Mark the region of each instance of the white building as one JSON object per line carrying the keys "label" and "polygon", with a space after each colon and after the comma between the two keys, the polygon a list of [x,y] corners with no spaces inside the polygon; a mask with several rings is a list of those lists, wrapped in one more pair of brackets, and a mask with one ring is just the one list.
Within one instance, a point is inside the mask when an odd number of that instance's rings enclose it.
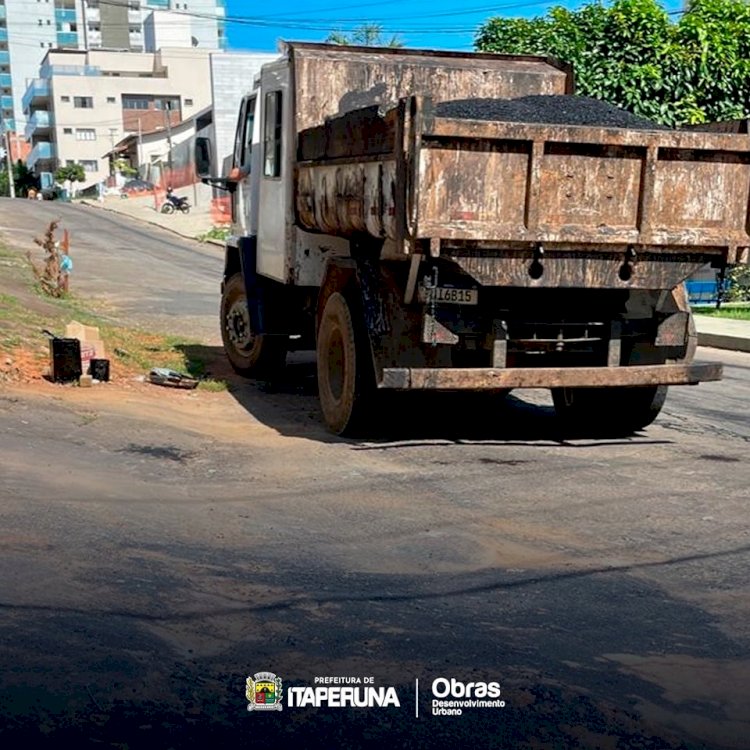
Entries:
{"label": "white building", "polygon": [[225,0],[105,0],[0,0],[0,108],[4,128],[24,133],[26,124],[22,103],[28,80],[36,77],[44,55],[51,49],[91,49],[100,48],[139,51],[145,50],[144,24],[155,9],[161,15],[174,15],[173,28],[182,27],[181,44],[170,43],[152,47],[150,51],[167,46],[194,46],[213,50],[225,48]]}
{"label": "white building", "polygon": [[101,50],[49,50],[44,59],[37,78],[32,81],[22,99],[33,149],[26,163],[40,178],[43,187],[50,187],[55,169],[61,165],[82,163],[88,177],[82,188],[110,177],[110,164],[107,155],[125,135],[170,128],[193,116],[211,104],[210,51],[197,48],[172,48],[153,53],[117,52]]}
{"label": "white building", "polygon": [[211,81],[213,104],[214,152],[217,174],[226,174],[234,147],[234,140],[240,103],[244,95],[251,92],[254,80],[263,65],[279,58],[277,53],[249,52],[211,53]]}

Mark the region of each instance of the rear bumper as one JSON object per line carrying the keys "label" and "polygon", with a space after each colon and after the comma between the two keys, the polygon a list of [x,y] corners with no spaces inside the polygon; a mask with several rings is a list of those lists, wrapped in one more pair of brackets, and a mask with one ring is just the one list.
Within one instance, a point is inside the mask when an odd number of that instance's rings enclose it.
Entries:
{"label": "rear bumper", "polygon": [[491,368],[385,368],[379,387],[384,389],[407,390],[483,390],[533,388],[635,386],[670,385],[694,385],[700,382],[721,380],[722,374],[722,365],[718,363],[701,363],[697,364],[683,364],[607,367],[495,369]]}

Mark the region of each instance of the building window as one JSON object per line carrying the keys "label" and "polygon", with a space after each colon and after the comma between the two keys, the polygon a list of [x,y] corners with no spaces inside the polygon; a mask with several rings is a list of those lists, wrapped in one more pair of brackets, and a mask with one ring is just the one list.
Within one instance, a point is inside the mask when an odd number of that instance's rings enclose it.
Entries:
{"label": "building window", "polygon": [[107,103],[116,103],[116,99],[117,98],[108,96],[107,99]]}
{"label": "building window", "polygon": [[279,177],[281,173],[281,162],[282,102],[281,91],[275,91],[266,93],[265,102],[264,125],[264,175],[268,177]]}
{"label": "building window", "polygon": [[63,128],[63,134],[69,135],[73,133],[72,128]]}
{"label": "building window", "polygon": [[92,128],[78,128],[76,131],[76,140],[83,141],[92,141],[96,140],[96,130]]}
{"label": "building window", "polygon": [[193,99],[189,98],[186,98],[184,101],[185,105],[188,106],[193,106]]}
{"label": "building window", "polygon": [[68,96],[61,96],[61,101],[64,102],[70,102],[70,97]]}
{"label": "building window", "polygon": [[177,112],[179,112],[179,99],[171,97],[163,97],[154,99],[154,107],[158,110],[167,110]]}
{"label": "building window", "polygon": [[93,97],[84,97],[78,96],[74,98],[74,108],[93,108]]}
{"label": "building window", "polygon": [[124,95],[122,103],[123,109],[147,110],[149,107],[149,103],[148,99]]}
{"label": "building window", "polygon": [[85,172],[94,172],[98,171],[98,160],[81,160],[81,164],[83,167]]}

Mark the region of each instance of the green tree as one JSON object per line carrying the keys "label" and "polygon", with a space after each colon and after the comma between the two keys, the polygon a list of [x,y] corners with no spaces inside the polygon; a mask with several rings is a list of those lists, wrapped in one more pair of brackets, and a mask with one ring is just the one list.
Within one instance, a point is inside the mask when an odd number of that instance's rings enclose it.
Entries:
{"label": "green tree", "polygon": [[73,182],[84,182],[86,178],[84,167],[79,163],[72,164],[61,166],[55,171],[54,176],[55,181],[65,185],[69,196],[73,194],[72,186]]}
{"label": "green tree", "polygon": [[331,33],[326,39],[326,43],[341,45],[372,46],[399,47],[403,47],[404,43],[398,35],[394,35],[387,39],[384,36],[383,28],[378,24],[370,23],[358,27],[349,33],[341,31]]}
{"label": "green tree", "polygon": [[544,16],[532,19],[492,18],[479,29],[475,42],[478,50],[487,52],[551,55],[574,65],[577,93],[607,101],[667,125],[674,125],[742,118],[750,115],[750,5],[743,0],[692,0],[684,14],[674,21],[655,0],[615,0],[609,6],[595,1],[572,12],[559,6],[552,9]]}
{"label": "green tree", "polygon": [[[22,161],[18,160],[13,167],[15,194],[20,197],[28,194],[29,189],[34,188],[38,188],[38,180]],[[2,159],[2,165],[3,171],[0,172],[0,195],[6,196],[10,195],[8,176],[5,159]]]}
{"label": "green tree", "polygon": [[39,185],[38,179],[20,158],[14,166],[15,190],[17,196],[26,196],[31,188],[38,189]]}
{"label": "green tree", "polygon": [[61,166],[54,172],[54,179],[60,183],[77,181],[82,183],[86,179],[84,167],[79,163],[76,163],[68,165]]}

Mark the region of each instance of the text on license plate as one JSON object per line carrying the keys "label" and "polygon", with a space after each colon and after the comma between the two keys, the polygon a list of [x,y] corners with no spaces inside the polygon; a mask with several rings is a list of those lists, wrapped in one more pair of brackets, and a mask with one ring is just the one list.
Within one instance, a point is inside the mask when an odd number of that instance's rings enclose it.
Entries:
{"label": "text on license plate", "polygon": [[432,295],[436,295],[435,299],[437,303],[444,304],[453,304],[478,305],[478,289],[472,289],[445,287],[440,287],[428,289],[420,286],[420,300],[423,302],[431,302],[433,298]]}

